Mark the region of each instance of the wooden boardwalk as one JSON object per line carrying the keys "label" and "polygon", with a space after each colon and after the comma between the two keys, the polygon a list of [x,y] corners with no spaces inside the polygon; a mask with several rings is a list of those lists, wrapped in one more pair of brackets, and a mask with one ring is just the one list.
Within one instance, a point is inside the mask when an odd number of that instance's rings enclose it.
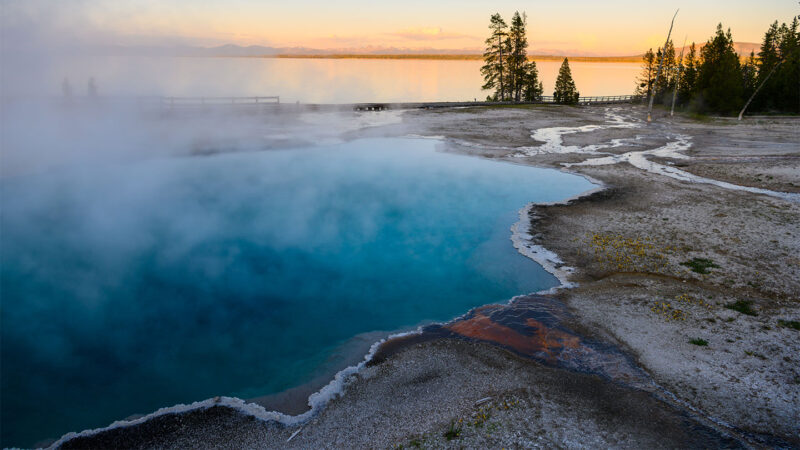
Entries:
{"label": "wooden boardwalk", "polygon": [[[552,96],[542,96],[540,101],[528,102],[488,102],[484,101],[462,102],[431,102],[409,103],[362,103],[353,105],[353,109],[360,111],[377,111],[395,109],[430,109],[456,107],[481,107],[504,106],[552,104],[556,104]],[[636,103],[643,101],[644,96],[628,95],[620,95],[618,96],[601,96],[583,97],[579,99],[578,105],[583,106],[613,104]]]}
{"label": "wooden boardwalk", "polygon": [[[420,109],[458,108],[469,107],[486,107],[555,104],[554,98],[550,96],[543,96],[539,101],[531,102],[488,102],[484,101],[450,102],[366,103],[344,104],[319,104],[281,103],[279,96],[219,97],[182,97],[171,96],[167,97],[137,97],[137,104],[142,108],[160,110],[166,112],[216,110],[230,108],[247,111],[274,110],[340,110],[373,111]],[[581,97],[577,105],[582,106],[633,103],[643,102],[643,97],[634,95],[619,95],[617,96],[603,96]]]}
{"label": "wooden boardwalk", "polygon": [[280,104],[280,97],[276,96],[227,97],[171,97],[139,97],[137,100],[141,106],[155,106],[167,109],[184,109],[188,108],[193,109],[207,107],[231,107],[275,105]]}
{"label": "wooden boardwalk", "polygon": [[[620,96],[596,96],[579,98],[579,105],[609,104],[632,103],[637,103],[642,102],[645,98],[644,96],[634,95],[622,95]],[[554,103],[553,97],[543,97],[543,99],[548,98],[550,103]],[[549,101],[545,101],[542,103],[546,103]]]}

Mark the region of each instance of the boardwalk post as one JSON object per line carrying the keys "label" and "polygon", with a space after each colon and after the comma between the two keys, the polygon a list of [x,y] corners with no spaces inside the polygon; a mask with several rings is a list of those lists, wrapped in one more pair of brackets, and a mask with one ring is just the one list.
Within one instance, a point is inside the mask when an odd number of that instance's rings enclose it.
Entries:
{"label": "boardwalk post", "polygon": [[651,113],[653,105],[654,99],[654,90],[657,84],[663,64],[663,61],[666,54],[666,48],[669,42],[675,19],[678,13],[679,9],[678,9],[673,17],[666,41],[663,48],[661,57],[655,79],[651,91],[647,115],[647,123],[651,123]]}

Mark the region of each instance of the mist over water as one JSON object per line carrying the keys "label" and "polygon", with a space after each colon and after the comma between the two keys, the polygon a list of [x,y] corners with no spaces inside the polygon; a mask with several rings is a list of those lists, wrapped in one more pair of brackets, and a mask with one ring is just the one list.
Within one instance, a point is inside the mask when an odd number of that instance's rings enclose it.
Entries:
{"label": "mist over water", "polygon": [[509,241],[509,227],[516,219],[516,211],[530,201],[556,200],[590,188],[588,181],[562,173],[435,152],[435,140],[373,139],[315,148],[196,157],[163,157],[128,163],[96,164],[2,179],[2,335],[3,445],[25,445],[72,430],[101,426],[134,413],[145,413],[162,406],[220,395],[251,397],[279,391],[307,382],[335,347],[360,332],[408,328],[427,320],[446,320],[477,306],[553,286],[554,278],[516,252]]}
{"label": "mist over water", "polygon": [[[139,95],[277,95],[309,102],[457,100],[478,94],[477,68],[461,62],[297,61],[214,58],[100,58],[60,44],[62,29],[14,19],[13,14],[3,16],[4,38],[0,104],[0,242],[1,446],[24,446],[162,407],[222,395],[248,398],[282,391],[314,379],[341,345],[362,332],[408,329],[426,321],[450,319],[474,307],[553,286],[556,280],[512,248],[509,229],[527,202],[559,200],[592,187],[584,179],[567,174],[436,152],[437,141],[389,138],[345,141],[346,131],[398,119],[381,113],[297,113],[286,107],[247,115],[232,111],[173,114],[136,107]],[[95,78],[98,96],[87,96],[89,77]],[[65,95],[62,84],[67,78],[72,95]]]}

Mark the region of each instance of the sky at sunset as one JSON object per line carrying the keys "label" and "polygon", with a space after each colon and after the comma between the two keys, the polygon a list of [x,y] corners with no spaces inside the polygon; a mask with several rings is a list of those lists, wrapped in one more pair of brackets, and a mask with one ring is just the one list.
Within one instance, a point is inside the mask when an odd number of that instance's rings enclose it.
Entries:
{"label": "sky at sunset", "polygon": [[227,44],[291,47],[298,46],[322,49],[352,49],[370,46],[403,48],[480,49],[487,32],[488,17],[498,11],[508,20],[516,9],[528,13],[530,50],[539,53],[558,51],[589,55],[631,55],[661,45],[675,9],[680,7],[673,40],[681,42],[686,35],[689,41],[705,42],[720,22],[732,29],[735,40],[741,42],[759,42],[769,24],[775,20],[788,21],[800,12],[798,1],[767,0],[758,2],[738,0],[677,2],[613,0],[603,1],[574,0],[513,2],[509,1],[443,0],[408,0],[393,2],[358,0],[299,0],[291,1],[245,0],[79,0],[57,1],[35,0],[1,0],[4,34],[14,35],[15,30],[38,30],[61,42],[97,43],[132,46],[143,45],[177,45],[212,46]]}

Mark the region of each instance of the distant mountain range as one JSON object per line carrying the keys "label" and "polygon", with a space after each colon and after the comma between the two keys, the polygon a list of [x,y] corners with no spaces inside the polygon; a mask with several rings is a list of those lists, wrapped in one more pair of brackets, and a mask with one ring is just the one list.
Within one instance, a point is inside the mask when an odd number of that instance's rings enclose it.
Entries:
{"label": "distant mountain range", "polygon": [[[734,49],[740,57],[746,57],[750,55],[751,51],[755,52],[755,54],[758,54],[761,44],[757,43],[741,42],[734,42]],[[701,48],[705,46],[705,43],[698,43],[696,46],[696,51],[698,56],[699,56]],[[686,46],[684,49],[684,54],[688,53],[690,46]],[[676,48],[676,57],[680,54],[681,50],[680,48]]]}
{"label": "distant mountain range", "polygon": [[[320,57],[362,56],[366,57],[383,56],[460,56],[477,57],[482,56],[483,50],[478,48],[454,49],[422,48],[411,48],[376,46],[368,46],[353,48],[319,49],[304,47],[276,47],[255,45],[249,46],[243,46],[231,44],[212,47],[178,46],[112,46],[98,47],[97,52],[106,54],[123,55],[176,56],[240,57],[269,57],[288,56],[307,57],[311,56]],[[582,57],[593,58],[609,58],[592,52],[549,49],[530,49],[529,54],[534,55]],[[611,58],[627,58],[631,56],[612,56]]]}
{"label": "distant mountain range", "polygon": [[[400,48],[396,47],[368,46],[356,48],[318,49],[303,47],[277,47],[253,45],[249,46],[227,44],[222,46],[210,47],[182,46],[105,46],[96,48],[97,53],[125,56],[174,56],[197,57],[284,57],[311,58],[396,58],[410,59],[414,58],[447,59],[480,59],[483,50],[476,49]],[[627,61],[638,61],[642,55],[616,56],[600,56],[589,52],[573,51],[563,51],[552,49],[533,49],[528,53],[536,59],[558,59],[568,56],[576,60]],[[752,50],[757,53],[760,47],[759,43],[735,42],[734,47],[739,56],[748,56]],[[702,45],[697,45],[698,54]],[[675,53],[681,53],[679,47]]]}
{"label": "distant mountain range", "polygon": [[314,56],[337,55],[477,55],[483,52],[478,49],[465,49],[449,50],[430,48],[405,48],[374,46],[368,46],[356,48],[322,49],[316,49],[304,47],[275,47],[254,45],[250,46],[241,46],[233,44],[227,44],[222,46],[210,47],[176,46],[167,47],[145,46],[128,47],[118,46],[113,46],[98,48],[100,52],[119,55],[185,56],[232,57],[275,57],[281,55],[303,55]]}

